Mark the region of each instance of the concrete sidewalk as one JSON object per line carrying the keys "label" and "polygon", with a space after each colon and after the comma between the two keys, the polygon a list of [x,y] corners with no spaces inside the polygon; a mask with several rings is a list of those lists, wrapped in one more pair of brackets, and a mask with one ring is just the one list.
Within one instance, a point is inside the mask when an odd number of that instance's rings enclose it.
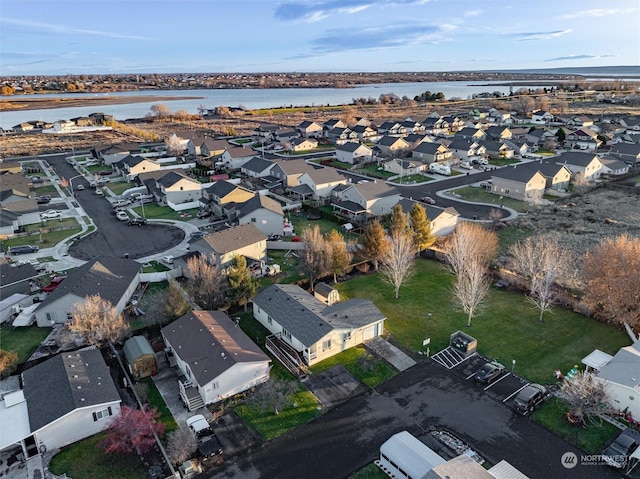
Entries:
{"label": "concrete sidewalk", "polygon": [[392,365],[401,372],[414,366],[417,363],[413,359],[396,347],[381,337],[377,337],[365,342],[365,346],[377,355],[388,361]]}

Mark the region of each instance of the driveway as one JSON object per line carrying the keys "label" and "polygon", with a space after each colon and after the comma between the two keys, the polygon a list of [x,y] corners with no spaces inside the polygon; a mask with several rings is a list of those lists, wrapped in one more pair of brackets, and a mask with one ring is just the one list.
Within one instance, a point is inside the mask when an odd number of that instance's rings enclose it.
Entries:
{"label": "driveway", "polygon": [[[75,258],[89,260],[98,255],[122,257],[126,255],[134,259],[165,251],[181,243],[185,236],[184,232],[179,228],[165,224],[159,225],[149,223],[143,226],[129,226],[126,221],[120,221],[115,217],[112,206],[107,199],[96,195],[94,190],[88,188],[88,182],[83,178],[78,178],[73,181],[74,188],[83,183],[85,190],[77,191],[75,199],[92,219],[97,227],[97,231],[74,243],[69,249],[69,254]],[[58,155],[45,158],[56,172],[59,177],[72,178],[78,175],[78,171],[64,160],[66,155]]]}
{"label": "driveway", "polygon": [[435,427],[443,427],[455,434],[493,465],[505,459],[531,478],[610,478],[619,477],[615,470],[602,466],[587,466],[579,465],[572,469],[563,468],[560,459],[565,452],[572,452],[580,456],[580,451],[527,418],[520,415],[475,384],[431,361],[425,361],[399,374],[378,388],[338,406],[317,419],[285,434],[246,456],[237,458],[209,477],[214,478],[280,478],[321,477],[346,478],[378,457],[380,445],[396,432],[407,430],[419,438]]}

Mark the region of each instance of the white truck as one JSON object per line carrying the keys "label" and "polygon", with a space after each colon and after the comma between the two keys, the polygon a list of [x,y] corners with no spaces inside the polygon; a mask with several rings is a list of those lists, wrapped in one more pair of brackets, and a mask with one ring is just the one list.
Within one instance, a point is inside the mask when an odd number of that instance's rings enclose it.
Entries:
{"label": "white truck", "polygon": [[429,172],[431,173],[435,173],[440,174],[446,176],[450,176],[451,174],[451,170],[449,166],[445,164],[437,163],[431,163],[429,166]]}

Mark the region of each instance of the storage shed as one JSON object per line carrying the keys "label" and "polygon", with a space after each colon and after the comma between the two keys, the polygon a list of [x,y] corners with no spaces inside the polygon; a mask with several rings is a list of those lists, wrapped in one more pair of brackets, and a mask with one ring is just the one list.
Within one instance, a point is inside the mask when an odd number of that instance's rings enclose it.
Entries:
{"label": "storage shed", "polygon": [[145,337],[141,336],[133,336],[125,342],[123,350],[131,374],[134,380],[139,380],[146,377],[155,375],[158,369],[156,356],[151,346]]}
{"label": "storage shed", "polygon": [[340,301],[339,292],[335,289],[329,285],[323,282],[320,282],[315,285],[314,292],[314,296],[321,301],[330,306]]}
{"label": "storage shed", "polygon": [[432,469],[436,466],[445,463],[444,459],[407,431],[402,431],[389,438],[380,448],[380,458],[376,463],[383,471],[392,477],[401,477],[417,479],[423,478]]}

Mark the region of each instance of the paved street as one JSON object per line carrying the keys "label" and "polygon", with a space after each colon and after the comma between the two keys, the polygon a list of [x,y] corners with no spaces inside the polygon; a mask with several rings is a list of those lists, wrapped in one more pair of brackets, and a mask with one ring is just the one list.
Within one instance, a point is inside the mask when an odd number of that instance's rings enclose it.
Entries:
{"label": "paved street", "polygon": [[356,398],[330,411],[321,417],[274,440],[254,452],[226,464],[223,469],[209,477],[216,479],[242,477],[249,479],[319,477],[344,478],[378,458],[380,445],[392,435],[405,429],[418,437],[424,437],[432,427],[444,427],[468,443],[474,450],[491,463],[505,459],[531,478],[559,479],[576,478],[614,478],[619,476],[615,470],[602,466],[587,466],[579,465],[572,469],[565,469],[559,460],[565,452],[572,451],[580,457],[580,451],[493,397],[472,381],[465,381],[464,377],[427,360],[399,374],[377,389]]}

